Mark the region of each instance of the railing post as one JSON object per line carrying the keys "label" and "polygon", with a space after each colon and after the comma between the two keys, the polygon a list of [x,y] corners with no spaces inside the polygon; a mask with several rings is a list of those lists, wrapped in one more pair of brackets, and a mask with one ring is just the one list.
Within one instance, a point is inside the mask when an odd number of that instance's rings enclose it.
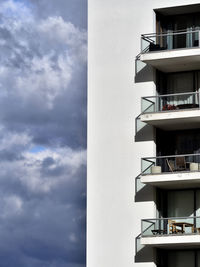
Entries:
{"label": "railing post", "polygon": [[135,58],[135,76],[137,73],[137,58]]}
{"label": "railing post", "polygon": [[199,109],[200,107],[200,93],[198,89],[198,95],[199,105]]}
{"label": "railing post", "polygon": [[155,113],[157,111],[158,107],[158,96],[156,96],[155,101]]}
{"label": "railing post", "polygon": [[200,31],[198,31],[198,36],[199,46],[200,48]]}

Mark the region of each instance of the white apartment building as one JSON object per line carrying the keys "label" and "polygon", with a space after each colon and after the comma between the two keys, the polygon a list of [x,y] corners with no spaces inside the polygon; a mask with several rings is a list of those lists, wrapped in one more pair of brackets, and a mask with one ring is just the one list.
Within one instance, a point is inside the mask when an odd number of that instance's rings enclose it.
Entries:
{"label": "white apartment building", "polygon": [[87,194],[87,267],[200,267],[200,2],[190,0],[88,0],[88,167]]}

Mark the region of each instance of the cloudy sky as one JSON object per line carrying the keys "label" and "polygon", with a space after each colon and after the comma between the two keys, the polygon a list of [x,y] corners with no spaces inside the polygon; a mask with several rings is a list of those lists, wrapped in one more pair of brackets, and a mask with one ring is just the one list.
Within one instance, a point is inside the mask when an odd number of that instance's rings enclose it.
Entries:
{"label": "cloudy sky", "polygon": [[86,94],[87,22],[86,18],[87,0],[0,0],[0,200],[0,267],[85,267],[85,215],[86,193]]}

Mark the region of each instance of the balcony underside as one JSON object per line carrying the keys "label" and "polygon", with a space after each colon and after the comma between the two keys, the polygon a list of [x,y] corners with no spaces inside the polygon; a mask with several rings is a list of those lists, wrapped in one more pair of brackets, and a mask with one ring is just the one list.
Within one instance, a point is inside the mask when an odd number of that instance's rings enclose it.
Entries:
{"label": "balcony underside", "polygon": [[145,245],[153,247],[172,248],[178,249],[179,248],[194,248],[200,246],[200,235],[198,234],[193,234],[183,235],[173,234],[175,235],[159,236],[153,236],[147,237],[149,236],[143,237],[141,237],[140,242],[141,240],[141,245]]}
{"label": "balcony underside", "polygon": [[142,54],[140,58],[141,61],[154,67],[161,71],[166,72],[173,72],[182,71],[195,70],[200,69],[200,49],[199,47],[197,48],[189,48],[173,50],[159,51],[150,52]]}
{"label": "balcony underside", "polygon": [[141,121],[161,129],[166,130],[174,130],[189,129],[200,128],[200,109],[187,109],[189,110],[168,111],[149,113],[148,113],[141,115]]}
{"label": "balcony underside", "polygon": [[199,171],[193,172],[189,171],[187,172],[180,172],[168,173],[154,174],[142,175],[141,178],[141,182],[145,184],[147,184],[161,188],[170,189],[174,189],[193,188],[200,188],[200,173]]}

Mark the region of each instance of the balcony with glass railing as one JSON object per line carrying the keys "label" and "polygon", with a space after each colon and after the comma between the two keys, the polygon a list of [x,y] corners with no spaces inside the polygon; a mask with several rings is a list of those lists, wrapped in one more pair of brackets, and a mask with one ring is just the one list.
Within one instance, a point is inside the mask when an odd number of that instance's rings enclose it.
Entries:
{"label": "balcony with glass railing", "polygon": [[[141,173],[136,179],[137,183],[147,184],[158,187],[163,188],[183,188],[200,187],[200,154],[180,154],[182,155],[177,155],[163,156],[143,158],[141,160]],[[170,146],[170,139],[168,143]]]}
{"label": "balcony with glass railing", "polygon": [[149,64],[158,69],[164,72],[168,72],[190,70],[199,69],[200,65],[200,30],[184,30],[180,31],[170,31],[162,33],[144,34],[141,35],[141,53],[136,57],[143,62]]}
{"label": "balcony with glass railing", "polygon": [[175,217],[171,218],[163,218],[149,219],[145,219],[141,221],[141,232],[140,239],[141,245],[148,245],[158,247],[171,247],[176,246],[176,248],[183,246],[187,247],[196,246],[200,245],[200,217]]}
{"label": "balcony with glass railing", "polygon": [[166,130],[189,129],[196,128],[200,127],[200,92],[189,92],[187,93],[171,94],[152,96],[142,97],[141,102],[142,111],[140,117],[141,121],[159,128]]}

